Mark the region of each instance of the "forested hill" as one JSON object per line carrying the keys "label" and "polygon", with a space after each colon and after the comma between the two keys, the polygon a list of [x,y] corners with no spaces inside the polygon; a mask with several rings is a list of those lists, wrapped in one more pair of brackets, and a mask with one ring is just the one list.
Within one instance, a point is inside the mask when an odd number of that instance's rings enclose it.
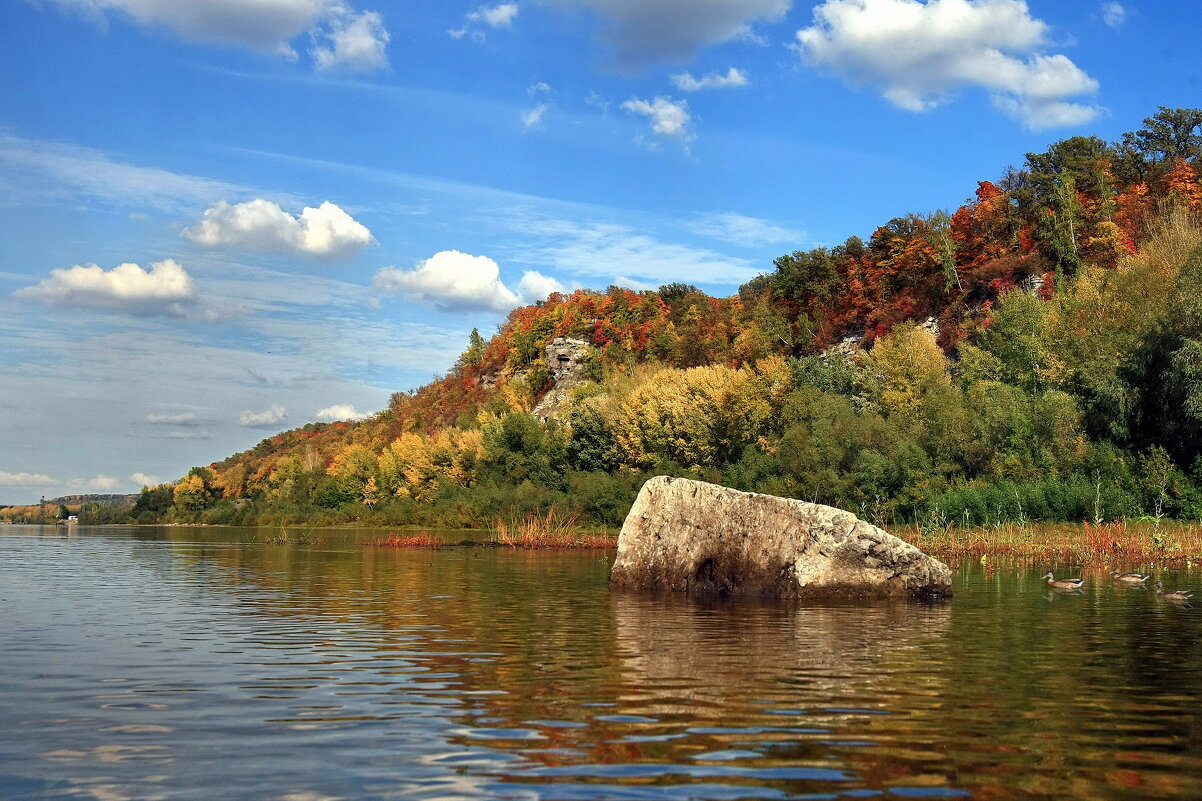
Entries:
{"label": "forested hill", "polygon": [[[167,485],[142,492],[135,518],[246,522],[308,521],[476,525],[555,508],[595,524],[618,524],[645,475],[662,471],[839,505],[878,521],[1108,518],[1143,514],[1202,515],[1202,249],[1202,109],[1163,109],[1116,143],[1085,136],[1063,140],[977,188],[954,213],[907,214],[887,221],[865,241],[854,236],[839,246],[788,253],[731,297],[714,298],[684,283],[641,292],[620,288],[560,295],[513,311],[491,340],[476,335],[450,372],[413,393],[395,393],[388,408],[362,423],[307,424]],[[544,348],[559,336],[586,342],[583,375],[546,423],[529,413],[553,386]]]}

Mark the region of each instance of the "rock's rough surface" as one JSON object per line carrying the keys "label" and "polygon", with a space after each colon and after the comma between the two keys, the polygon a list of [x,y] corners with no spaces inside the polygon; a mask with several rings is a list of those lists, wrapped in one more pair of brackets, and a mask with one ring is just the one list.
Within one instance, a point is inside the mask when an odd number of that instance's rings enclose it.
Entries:
{"label": "rock's rough surface", "polygon": [[545,348],[547,369],[554,382],[552,387],[535,406],[532,413],[541,420],[559,416],[567,407],[570,391],[585,381],[586,360],[592,349],[589,344],[581,340],[559,337],[547,344]]}
{"label": "rock's rough surface", "polygon": [[740,491],[704,482],[660,476],[646,481],[624,523],[610,580],[614,586],[736,596],[763,596],[789,598],[891,596],[943,597],[951,594],[951,569],[913,546],[841,509],[800,501]]}

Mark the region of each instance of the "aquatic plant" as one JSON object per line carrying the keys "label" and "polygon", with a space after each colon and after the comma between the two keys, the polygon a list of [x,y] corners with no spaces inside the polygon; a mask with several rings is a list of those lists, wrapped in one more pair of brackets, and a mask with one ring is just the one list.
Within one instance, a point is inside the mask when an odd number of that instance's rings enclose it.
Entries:
{"label": "aquatic plant", "polygon": [[918,526],[894,529],[894,533],[930,553],[943,558],[993,556],[1076,564],[1112,565],[1191,560],[1202,558],[1202,522],[1168,523],[1164,521],[1119,519],[1095,524],[1091,521],[1075,524],[1055,523],[1038,525],[1007,523],[974,528]]}
{"label": "aquatic plant", "polygon": [[376,539],[363,543],[367,547],[414,548],[441,548],[449,544],[434,535],[427,532],[421,532],[403,536],[396,533],[391,533],[383,539]]}
{"label": "aquatic plant", "polygon": [[577,511],[563,516],[554,505],[545,514],[531,514],[521,521],[506,521],[499,518],[494,521],[492,531],[495,542],[511,548],[550,549],[603,549],[616,547],[617,537],[606,534],[589,534],[581,532],[580,515]]}

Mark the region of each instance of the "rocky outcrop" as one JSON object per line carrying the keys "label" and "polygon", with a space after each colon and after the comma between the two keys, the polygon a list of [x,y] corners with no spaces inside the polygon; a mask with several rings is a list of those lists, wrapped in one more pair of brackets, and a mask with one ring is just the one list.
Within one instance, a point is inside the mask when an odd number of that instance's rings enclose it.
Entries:
{"label": "rocky outcrop", "polygon": [[706,594],[792,598],[845,597],[940,597],[951,595],[950,568],[901,540],[843,510],[812,503],[741,491],[703,482],[660,476],[646,481],[623,525],[610,578],[612,586]]}
{"label": "rocky outcrop", "polygon": [[585,376],[585,361],[592,347],[587,343],[581,340],[559,337],[546,344],[545,350],[547,370],[554,381],[553,386],[544,395],[531,412],[541,420],[556,416],[566,406],[570,390],[587,380]]}

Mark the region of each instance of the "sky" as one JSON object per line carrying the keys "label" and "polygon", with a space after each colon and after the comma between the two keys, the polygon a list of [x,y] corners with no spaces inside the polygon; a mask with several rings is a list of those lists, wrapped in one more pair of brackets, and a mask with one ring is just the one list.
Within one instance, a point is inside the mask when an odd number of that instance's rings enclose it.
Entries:
{"label": "sky", "polygon": [[417,388],[451,367],[473,328],[490,337],[510,309],[573,288],[651,288],[679,280],[727,296],[786,252],[839,244],[906,213],[953,209],[1026,155],[1072,135],[1116,139],[1162,107],[1202,106],[1198,0],[823,0],[517,0],[485,4],[446,0],[0,0],[0,503],[25,503],[69,493],[132,492],[254,446],[263,437],[310,422],[355,419],[386,408],[391,392]]}

